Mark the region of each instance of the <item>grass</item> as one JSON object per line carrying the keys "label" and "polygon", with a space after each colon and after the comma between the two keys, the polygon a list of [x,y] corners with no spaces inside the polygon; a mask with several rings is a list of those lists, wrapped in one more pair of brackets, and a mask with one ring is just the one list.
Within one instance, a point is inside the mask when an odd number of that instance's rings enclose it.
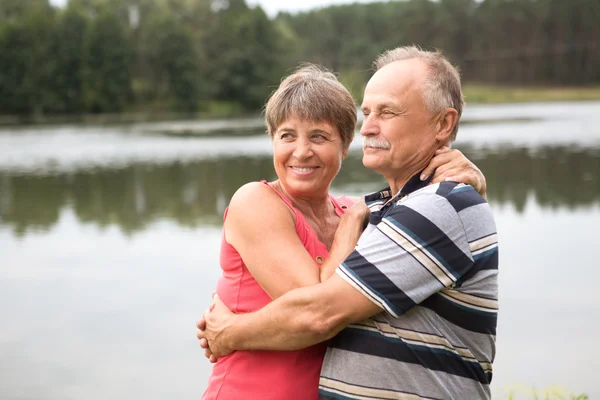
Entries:
{"label": "grass", "polygon": [[600,100],[600,86],[592,87],[533,87],[497,86],[482,84],[467,83],[463,85],[463,90],[467,103],[471,104],[484,103],[506,103],[529,102],[573,101]]}
{"label": "grass", "polygon": [[[463,84],[463,90],[467,103],[471,104],[498,103],[544,102],[563,101],[585,101],[600,100],[600,86],[575,87],[549,86],[523,86],[497,85],[467,82]],[[363,71],[352,71],[340,74],[339,78],[342,83],[350,90],[357,102],[361,102],[366,81],[368,78]]]}
{"label": "grass", "polygon": [[517,388],[511,388],[506,396],[498,399],[494,396],[494,400],[500,400],[504,399],[509,400],[590,400],[587,394],[575,394],[557,386],[550,386],[543,389],[527,388],[523,387]]}

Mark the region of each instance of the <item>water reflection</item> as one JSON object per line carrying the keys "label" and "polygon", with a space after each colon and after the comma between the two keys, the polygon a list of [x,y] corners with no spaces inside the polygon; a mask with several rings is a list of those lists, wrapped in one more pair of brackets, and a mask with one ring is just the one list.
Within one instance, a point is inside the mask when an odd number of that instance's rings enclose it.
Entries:
{"label": "water reflection", "polygon": [[[81,223],[93,223],[103,228],[116,223],[126,234],[144,230],[150,223],[163,219],[172,220],[183,226],[219,225],[224,208],[237,188],[249,181],[274,178],[271,156],[263,156],[223,157],[192,162],[164,164],[138,163],[122,168],[108,168],[49,175],[41,175],[0,172],[0,223],[11,227],[16,236],[22,236],[30,230],[47,230],[56,224],[62,211],[71,207]],[[490,202],[501,205],[509,204],[522,213],[531,194],[541,208],[565,207],[569,209],[592,205],[600,201],[600,178],[596,175],[600,168],[600,149],[557,146],[538,147],[534,149],[509,147],[481,148],[464,146],[460,149],[478,164],[485,173],[488,181]],[[362,166],[360,153],[352,153],[346,160],[342,171],[335,180],[333,189],[337,192],[359,191],[364,193],[365,188],[376,188],[384,183],[378,175]]]}

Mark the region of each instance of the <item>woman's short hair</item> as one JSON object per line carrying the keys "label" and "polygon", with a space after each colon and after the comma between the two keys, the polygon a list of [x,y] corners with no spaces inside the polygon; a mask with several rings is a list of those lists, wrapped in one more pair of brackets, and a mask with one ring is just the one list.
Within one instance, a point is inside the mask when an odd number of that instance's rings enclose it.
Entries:
{"label": "woman's short hair", "polygon": [[265,119],[269,135],[273,137],[278,127],[289,118],[297,118],[315,122],[327,122],[336,127],[340,133],[344,148],[348,148],[354,137],[357,119],[357,109],[354,99],[347,89],[341,84],[333,73],[319,66],[311,64],[303,64],[293,73],[283,79],[279,87],[270,97],[265,107]]}

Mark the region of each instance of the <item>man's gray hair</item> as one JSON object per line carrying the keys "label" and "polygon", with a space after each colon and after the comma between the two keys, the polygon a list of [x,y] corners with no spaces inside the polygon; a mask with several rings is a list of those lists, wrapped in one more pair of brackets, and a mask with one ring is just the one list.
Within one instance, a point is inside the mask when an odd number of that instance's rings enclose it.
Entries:
{"label": "man's gray hair", "polygon": [[415,46],[402,46],[383,53],[372,63],[376,71],[391,63],[398,61],[417,59],[422,61],[429,67],[429,75],[424,84],[422,95],[424,103],[427,108],[433,115],[441,112],[446,108],[454,108],[458,113],[458,119],[451,133],[450,140],[452,143],[456,138],[459,126],[459,122],[465,102],[463,96],[461,88],[461,80],[458,70],[438,51],[427,51]]}

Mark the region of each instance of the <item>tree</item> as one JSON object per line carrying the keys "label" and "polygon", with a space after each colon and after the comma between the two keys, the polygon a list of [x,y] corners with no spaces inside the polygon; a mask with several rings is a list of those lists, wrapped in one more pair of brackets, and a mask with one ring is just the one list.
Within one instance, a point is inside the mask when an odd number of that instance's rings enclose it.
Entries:
{"label": "tree", "polygon": [[84,69],[85,95],[87,109],[92,112],[118,112],[123,110],[130,102],[132,98],[132,81],[129,69],[133,54],[133,49],[123,22],[114,14],[105,9],[91,24],[86,36],[85,45],[85,65]]}
{"label": "tree", "polygon": [[156,35],[157,63],[164,73],[167,83],[168,91],[173,100],[173,105],[176,110],[183,111],[197,111],[200,98],[200,72],[198,64],[198,58],[191,34],[183,25],[178,23],[174,18],[164,18],[162,22],[155,27],[159,28],[154,31]]}
{"label": "tree", "polygon": [[53,93],[50,87],[50,81],[55,69],[55,59],[51,47],[52,41],[51,37],[54,27],[54,17],[53,13],[47,14],[43,9],[35,8],[28,13],[5,23],[0,30],[0,71],[0,110],[5,113],[42,115],[51,105],[53,100]]}
{"label": "tree", "polygon": [[45,12],[51,12],[52,8],[48,0],[0,0],[0,20],[5,20],[12,21],[20,19],[30,14],[34,10]]}
{"label": "tree", "polygon": [[214,83],[213,87],[215,99],[239,103],[244,109],[255,110],[260,109],[271,91],[279,80],[283,71],[278,57],[280,46],[279,38],[272,22],[260,7],[249,9],[243,0],[229,0],[229,8],[217,12],[213,23],[205,38],[207,57],[211,61],[209,73]]}
{"label": "tree", "polygon": [[84,86],[84,64],[85,44],[84,40],[88,21],[81,12],[73,6],[68,6],[58,19],[53,37],[54,55],[56,67],[51,80],[51,88],[55,95],[54,101],[51,108],[52,112],[69,114],[74,113],[82,113],[85,109]]}

